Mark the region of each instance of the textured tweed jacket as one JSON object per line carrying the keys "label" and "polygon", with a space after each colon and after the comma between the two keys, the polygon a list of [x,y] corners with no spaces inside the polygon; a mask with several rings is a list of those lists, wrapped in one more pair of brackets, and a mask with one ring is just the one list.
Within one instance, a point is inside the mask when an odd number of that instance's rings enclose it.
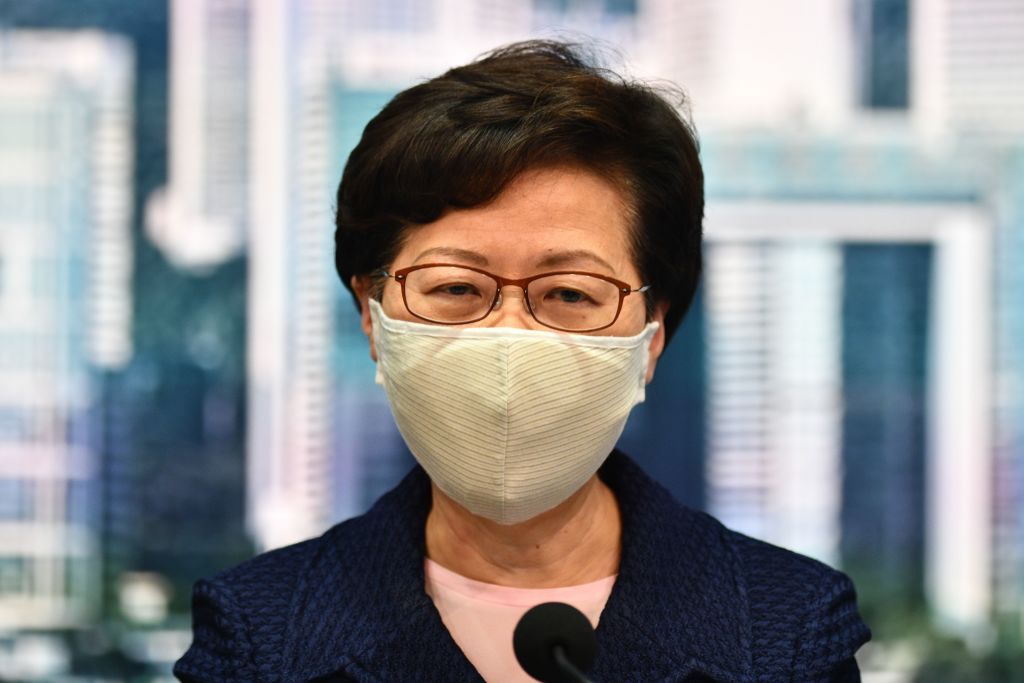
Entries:
{"label": "textured tweed jacket", "polygon": [[[598,683],[660,681],[775,682],[860,681],[854,653],[871,635],[857,613],[853,586],[847,577],[815,561],[729,531],[711,517],[682,506],[623,454],[614,452],[599,474],[616,494],[624,524],[620,572],[597,628],[598,656],[590,676]],[[428,476],[418,467],[363,516],[339,524],[320,537],[256,557],[209,580],[197,581],[192,599],[194,643],[173,669],[181,681],[298,681],[421,682],[478,681],[482,680],[448,633],[423,585],[424,526],[431,498]]]}

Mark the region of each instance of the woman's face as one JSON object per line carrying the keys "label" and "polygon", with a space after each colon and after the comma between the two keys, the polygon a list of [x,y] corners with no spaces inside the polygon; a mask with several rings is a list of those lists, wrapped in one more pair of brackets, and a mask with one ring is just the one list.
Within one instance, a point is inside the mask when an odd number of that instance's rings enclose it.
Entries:
{"label": "woman's face", "polygon": [[[449,211],[438,220],[409,231],[389,271],[427,262],[474,266],[507,278],[521,278],[552,270],[576,270],[603,274],[626,282],[634,289],[644,285],[630,256],[629,240],[630,220],[625,198],[608,182],[586,170],[566,167],[526,171],[489,205]],[[471,325],[546,329],[531,316],[524,303],[522,289],[509,286],[502,291],[502,303],[485,318]],[[627,336],[639,333],[647,323],[644,296],[636,292],[625,297],[619,317],[612,326],[595,333],[603,335]],[[422,322],[410,314],[403,303],[400,284],[389,278],[385,284],[381,303],[385,313],[392,318]],[[371,339],[371,354],[375,358],[367,303],[368,282],[353,282],[363,305],[363,328]],[[665,341],[662,327],[650,342],[649,382]],[[665,306],[657,306],[652,318],[663,325]]]}

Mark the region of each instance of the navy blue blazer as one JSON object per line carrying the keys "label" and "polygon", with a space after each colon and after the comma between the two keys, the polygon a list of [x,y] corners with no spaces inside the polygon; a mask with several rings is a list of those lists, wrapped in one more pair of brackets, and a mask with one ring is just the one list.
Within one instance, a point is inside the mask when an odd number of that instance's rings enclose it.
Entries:
{"label": "navy blue blazer", "polygon": [[[853,585],[846,576],[818,562],[731,531],[707,515],[682,506],[622,453],[614,452],[599,473],[615,494],[621,510],[623,529],[620,571],[597,628],[598,654],[591,676],[597,683],[663,681],[775,682],[860,681],[854,653],[871,635],[858,614]],[[263,554],[208,580],[197,581],[192,597],[194,643],[173,668],[181,681],[289,681],[430,682],[481,681],[480,677],[448,633],[424,587],[424,527],[431,500],[429,478],[419,466],[365,515],[336,525],[320,537]]]}

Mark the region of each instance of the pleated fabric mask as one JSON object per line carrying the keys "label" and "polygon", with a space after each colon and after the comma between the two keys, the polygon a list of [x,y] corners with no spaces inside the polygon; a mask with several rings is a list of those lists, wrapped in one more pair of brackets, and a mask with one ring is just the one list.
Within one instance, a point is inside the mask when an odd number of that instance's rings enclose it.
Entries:
{"label": "pleated fabric mask", "polygon": [[398,320],[387,317],[376,300],[369,301],[378,362],[376,380],[384,387],[397,425],[408,447],[435,484],[447,495],[475,514],[505,525],[523,522],[553,508],[573,494],[595,473],[617,443],[632,407],[644,400],[649,343],[659,324],[652,321],[637,336],[597,336],[515,328],[453,327]]}

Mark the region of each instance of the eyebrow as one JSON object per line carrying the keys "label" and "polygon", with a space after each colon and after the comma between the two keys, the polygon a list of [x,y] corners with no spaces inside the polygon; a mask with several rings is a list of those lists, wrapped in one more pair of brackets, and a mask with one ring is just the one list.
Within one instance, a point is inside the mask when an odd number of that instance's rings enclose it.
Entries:
{"label": "eyebrow", "polygon": [[488,259],[480,253],[464,249],[449,247],[433,247],[422,252],[415,258],[414,263],[418,263],[428,256],[445,256],[460,260],[467,261],[476,265],[485,266],[489,264]]}
{"label": "eyebrow", "polygon": [[[614,268],[605,260],[593,252],[585,249],[575,249],[556,252],[546,255],[536,263],[537,267],[544,268],[553,268],[562,267],[580,261],[587,261],[604,267],[610,272],[615,272]],[[477,252],[465,249],[453,247],[433,247],[422,252],[415,258],[414,263],[419,263],[429,256],[438,256],[447,257],[472,263],[481,266],[486,266],[490,263],[485,256]]]}
{"label": "eyebrow", "polygon": [[583,249],[577,249],[557,252],[547,255],[536,264],[540,267],[558,267],[580,261],[588,261],[604,267],[610,272],[615,272],[615,270],[609,263],[593,252]]}

